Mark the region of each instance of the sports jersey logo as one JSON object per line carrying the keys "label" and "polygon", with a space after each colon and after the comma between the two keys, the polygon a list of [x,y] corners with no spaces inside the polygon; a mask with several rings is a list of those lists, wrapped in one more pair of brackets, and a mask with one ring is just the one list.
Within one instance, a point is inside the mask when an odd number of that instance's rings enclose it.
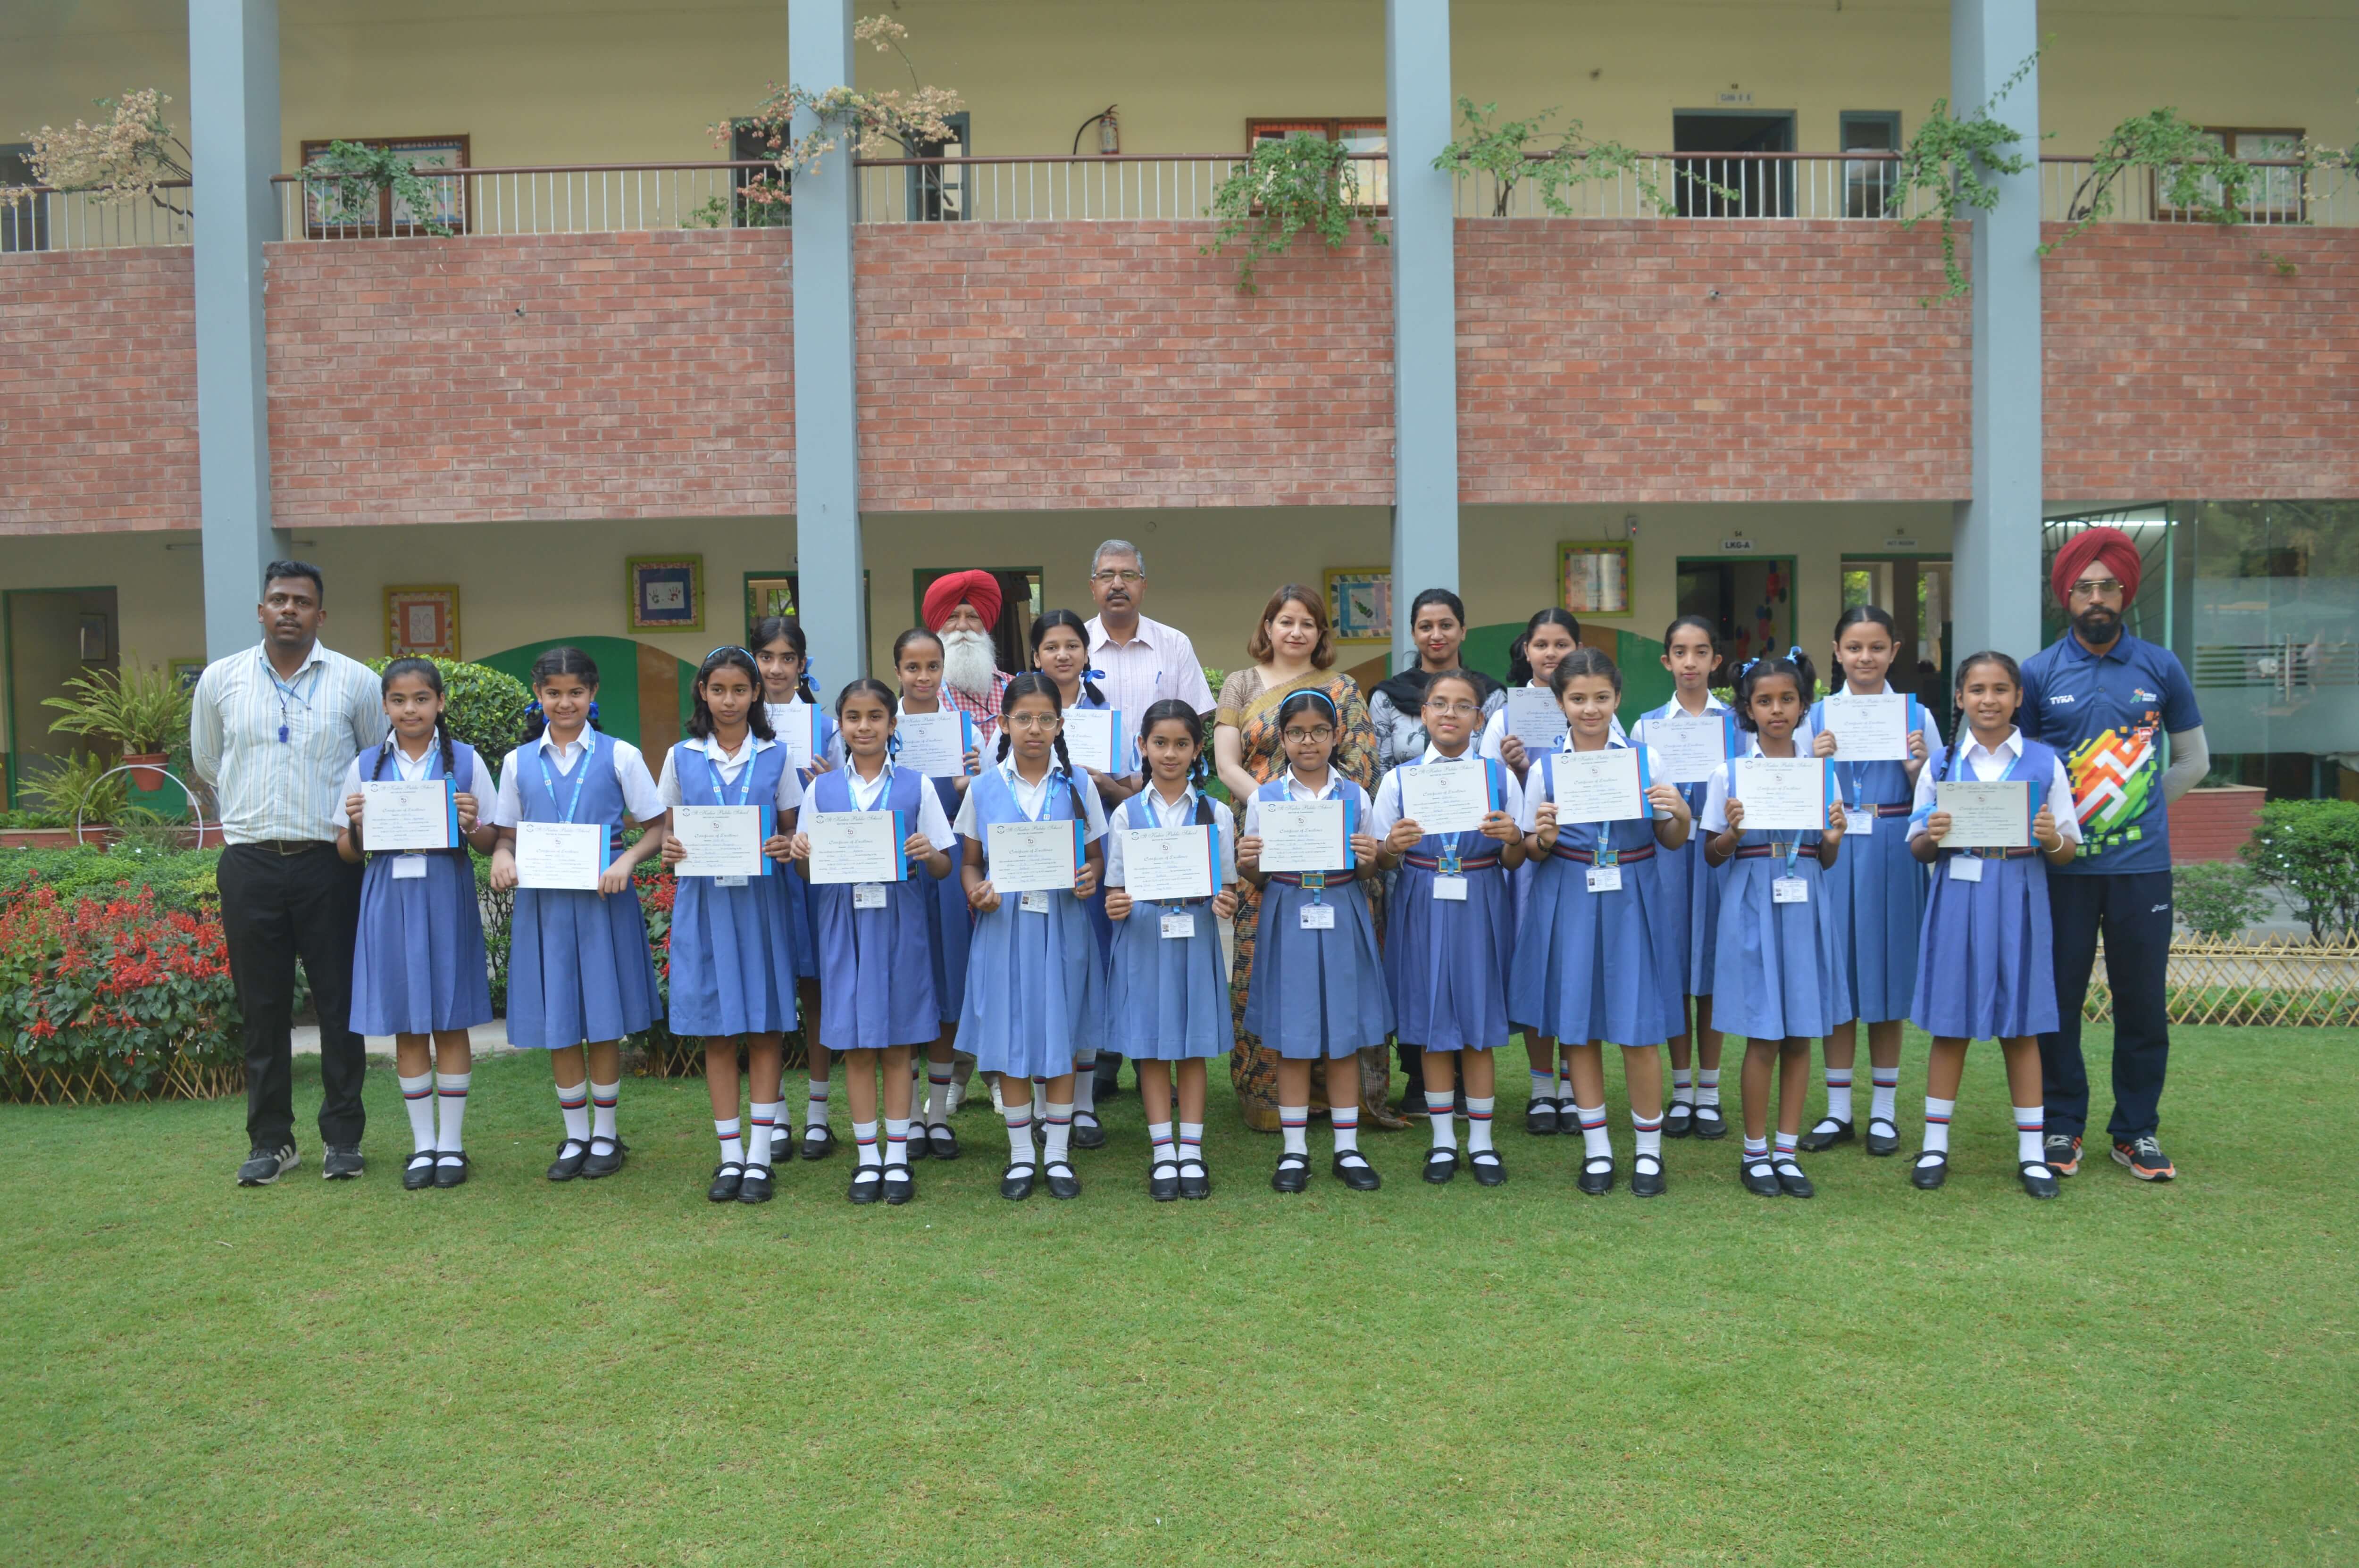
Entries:
{"label": "sports jersey logo", "polygon": [[2123,732],[2109,729],[2075,748],[2067,760],[2073,786],[2076,814],[2087,836],[2114,833],[2142,816],[2147,808],[2158,755],[2150,729]]}

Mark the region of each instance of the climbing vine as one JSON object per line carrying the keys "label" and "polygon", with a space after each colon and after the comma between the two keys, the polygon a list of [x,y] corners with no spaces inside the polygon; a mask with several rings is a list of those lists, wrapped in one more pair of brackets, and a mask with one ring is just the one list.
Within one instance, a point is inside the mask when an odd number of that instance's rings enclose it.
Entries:
{"label": "climbing vine", "polygon": [[1909,230],[1930,216],[1939,222],[1946,287],[1941,295],[1919,300],[1921,306],[1962,297],[1970,287],[1957,255],[1955,224],[1995,207],[2000,191],[1986,175],[2017,175],[2034,167],[2030,156],[2013,150],[2023,139],[2022,133],[1995,117],[1990,111],[2029,77],[2039,57],[2036,50],[1995,91],[1988,101],[1962,117],[1951,114],[1948,97],[1937,98],[1918,133],[1901,152],[1897,178],[1903,192],[1914,192],[1923,200],[1899,224]]}
{"label": "climbing vine", "polygon": [[1219,225],[1201,254],[1216,254],[1233,243],[1239,247],[1239,290],[1256,294],[1256,270],[1263,259],[1285,253],[1300,232],[1311,230],[1332,249],[1343,246],[1355,223],[1379,244],[1387,237],[1375,223],[1373,207],[1363,198],[1359,166],[1347,145],[1308,133],[1264,141],[1215,188],[1210,212]]}
{"label": "climbing vine", "polygon": [[1497,121],[1495,103],[1477,105],[1468,97],[1460,97],[1461,132],[1434,160],[1433,168],[1461,178],[1482,174],[1494,181],[1493,217],[1508,217],[1515,189],[1528,181],[1544,209],[1554,216],[1575,216],[1568,193],[1586,184],[1629,177],[1658,212],[1670,213],[1673,204],[1647,170],[1640,153],[1622,143],[1588,138],[1579,119],[1569,120],[1561,131],[1550,132],[1549,124],[1560,112],[1552,108],[1527,120]]}
{"label": "climbing vine", "polygon": [[395,226],[440,238],[454,233],[452,225],[439,216],[444,198],[431,179],[415,171],[413,151],[397,147],[380,147],[338,139],[305,167],[306,184],[320,223],[330,229],[375,226],[380,217],[380,197],[391,192]]}

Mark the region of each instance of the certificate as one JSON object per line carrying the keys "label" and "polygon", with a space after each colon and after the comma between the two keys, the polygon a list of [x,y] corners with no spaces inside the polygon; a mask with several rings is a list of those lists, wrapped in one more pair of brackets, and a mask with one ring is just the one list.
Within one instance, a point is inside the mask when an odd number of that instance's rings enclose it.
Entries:
{"label": "certificate", "polygon": [[1647,783],[1643,753],[1633,746],[1586,752],[1552,752],[1545,761],[1560,825],[1614,822],[1651,816],[1651,808],[1645,800]]}
{"label": "certificate", "polygon": [[1212,824],[1169,827],[1125,829],[1122,844],[1125,892],[1136,902],[1168,903],[1212,897],[1217,889],[1218,830]]}
{"label": "certificate", "polygon": [[799,772],[807,771],[813,766],[817,746],[817,708],[810,703],[798,699],[788,703],[766,705],[766,711],[777,740],[788,750],[790,766]]}
{"label": "certificate", "polygon": [[460,842],[454,788],[449,779],[414,781],[366,781],[363,783],[362,847],[367,851],[397,851],[451,849]]}
{"label": "certificate", "polygon": [[1037,823],[991,823],[986,827],[986,878],[1000,894],[1072,890],[1082,854],[1081,824],[1068,819]]}
{"label": "certificate", "polygon": [[773,807],[753,806],[682,806],[672,807],[669,832],[684,845],[688,856],[673,867],[674,876],[740,878],[768,875],[772,863],[760,850],[772,830]]}
{"label": "certificate", "polygon": [[1646,719],[1643,731],[1645,742],[1654,748],[1662,762],[1668,781],[1680,785],[1705,782],[1733,753],[1732,721],[1724,711],[1709,711],[1700,716],[1676,711],[1664,718]]}
{"label": "certificate", "polygon": [[1121,715],[1118,710],[1071,708],[1063,713],[1063,733],[1068,754],[1075,766],[1106,774],[1121,773],[1119,740]]}
{"label": "certificate", "polygon": [[1756,756],[1734,761],[1729,795],[1743,805],[1743,829],[1776,832],[1824,830],[1828,825],[1828,807],[1832,798],[1832,769],[1827,760],[1807,757],[1788,759]]}
{"label": "certificate", "polygon": [[1345,800],[1338,799],[1306,801],[1261,801],[1255,803],[1256,834],[1262,841],[1258,866],[1261,872],[1321,872],[1354,868],[1354,859],[1348,837],[1353,825]]}
{"label": "certificate", "polygon": [[1416,823],[1428,836],[1480,830],[1484,816],[1495,806],[1488,766],[1479,760],[1430,762],[1397,769],[1402,817]]}
{"label": "certificate", "polygon": [[1899,693],[1858,695],[1841,690],[1823,699],[1821,712],[1821,727],[1837,738],[1836,758],[1845,762],[1908,761],[1908,734],[1915,719],[1915,699]]}
{"label": "certificate", "polygon": [[930,778],[965,776],[965,752],[977,749],[977,739],[972,717],[962,711],[945,709],[930,714],[901,714],[895,730],[899,742],[896,764]]}
{"label": "certificate", "polygon": [[516,824],[513,852],[520,889],[597,891],[600,878],[611,861],[609,828],[602,824],[573,824],[526,821]]}
{"label": "certificate", "polygon": [[1951,829],[1939,842],[1943,849],[2027,848],[2032,843],[2030,824],[2034,810],[2028,781],[1973,782],[1937,782],[1935,809],[1951,816]]}
{"label": "certificate", "polygon": [[798,830],[810,838],[809,881],[817,886],[907,881],[907,863],[902,850],[907,836],[902,813],[885,811],[810,812],[798,818]]}
{"label": "certificate", "polygon": [[1506,732],[1520,741],[1528,754],[1553,749],[1568,732],[1569,725],[1561,707],[1551,690],[1526,687],[1512,689],[1507,693]]}

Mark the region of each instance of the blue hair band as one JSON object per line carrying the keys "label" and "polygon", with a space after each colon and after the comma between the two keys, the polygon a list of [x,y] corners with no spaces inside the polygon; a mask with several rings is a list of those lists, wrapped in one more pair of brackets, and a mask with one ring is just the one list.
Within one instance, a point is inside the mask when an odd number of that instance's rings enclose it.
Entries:
{"label": "blue hair band", "polygon": [[718,654],[728,652],[734,652],[745,654],[750,662],[753,658],[752,653],[741,646],[733,644],[723,644],[709,651],[702,662],[708,664]]}

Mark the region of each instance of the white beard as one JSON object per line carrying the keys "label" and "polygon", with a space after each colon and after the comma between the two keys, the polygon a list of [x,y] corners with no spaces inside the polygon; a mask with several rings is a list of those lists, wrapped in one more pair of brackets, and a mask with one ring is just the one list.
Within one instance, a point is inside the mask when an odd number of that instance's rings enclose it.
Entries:
{"label": "white beard", "polygon": [[942,633],[940,636],[944,647],[944,684],[973,697],[989,697],[996,671],[995,644],[987,633],[972,630]]}

